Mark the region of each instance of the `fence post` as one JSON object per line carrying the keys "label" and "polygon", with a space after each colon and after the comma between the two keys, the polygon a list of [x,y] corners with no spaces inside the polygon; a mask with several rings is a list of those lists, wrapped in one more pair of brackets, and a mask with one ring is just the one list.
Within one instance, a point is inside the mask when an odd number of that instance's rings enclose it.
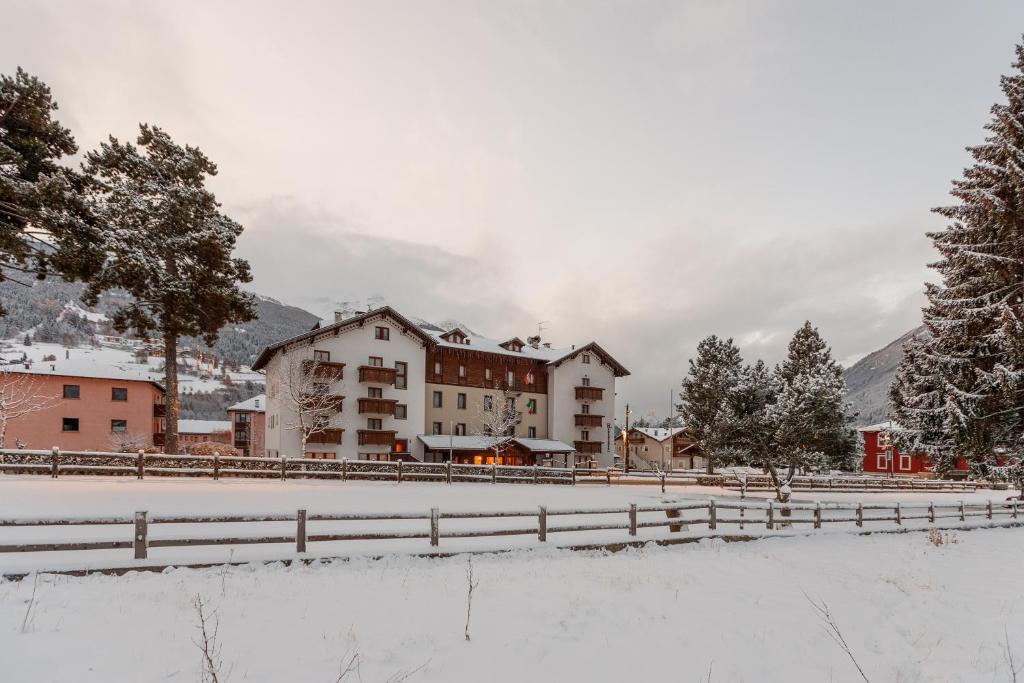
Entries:
{"label": "fence post", "polygon": [[631,503],[629,509],[629,536],[637,536],[637,506],[635,503]]}
{"label": "fence post", "polygon": [[929,502],[928,514],[928,520],[931,524],[935,522],[935,514],[934,501]]}
{"label": "fence post", "polygon": [[539,506],[538,523],[538,539],[543,542],[546,541],[547,527],[547,512],[545,506]]}
{"label": "fence post", "polygon": [[402,467],[403,461],[398,459],[397,464],[397,483],[401,483],[403,480],[403,472]]}
{"label": "fence post", "polygon": [[576,471],[575,464],[573,464],[571,468],[571,475],[572,485],[575,486],[577,482],[576,481]]}
{"label": "fence post", "polygon": [[137,456],[137,479],[141,481],[144,477],[144,449],[139,449]]}
{"label": "fence post", "polygon": [[717,527],[717,509],[715,500],[711,499],[709,502],[709,513],[708,526],[710,530],[715,530]]}
{"label": "fence post", "polygon": [[538,484],[538,468],[536,464],[533,467],[533,484]]}
{"label": "fence post", "polygon": [[990,499],[987,503],[986,514],[987,512],[987,519],[991,520],[993,517],[993,511],[992,502]]}
{"label": "fence post", "polygon": [[856,527],[863,527],[863,520],[864,522],[863,513],[863,503],[859,501],[857,505],[856,516]]}
{"label": "fence post", "polygon": [[213,458],[213,477],[214,481],[219,480],[219,469],[220,471],[219,455],[214,454]]}
{"label": "fence post", "polygon": [[133,545],[135,559],[147,559],[147,537],[148,533],[147,528],[147,511],[137,511],[135,514],[135,521]]}
{"label": "fence post", "polygon": [[297,514],[296,545],[296,552],[302,553],[306,551],[307,534],[306,533],[306,523],[307,511],[304,509],[298,509]]}
{"label": "fence post", "polygon": [[820,501],[816,501],[816,506],[814,512],[814,522],[813,524],[814,528],[819,529],[821,528],[821,505]]}
{"label": "fence post", "polygon": [[666,476],[664,472],[663,471],[660,475],[661,485],[661,493],[665,493]]}
{"label": "fence post", "polygon": [[1017,506],[1017,499],[1013,499],[1011,502],[1011,510],[1012,518],[1016,519],[1018,515]]}
{"label": "fence post", "polygon": [[280,468],[281,480],[284,481],[286,480],[286,460],[285,456],[281,456],[280,461]]}
{"label": "fence post", "polygon": [[767,529],[771,530],[774,529],[774,501],[770,499],[768,500],[767,517]]}
{"label": "fence post", "polygon": [[452,464],[450,460],[446,462],[446,481],[449,486],[452,482]]}
{"label": "fence post", "polygon": [[611,482],[611,469],[610,467],[606,469],[606,484],[610,486]]}
{"label": "fence post", "polygon": [[491,476],[491,483],[494,484],[496,483],[496,467],[497,467],[496,463],[492,463]]}
{"label": "fence post", "polygon": [[51,478],[57,478],[59,470],[59,463],[60,449],[57,447],[53,447],[51,453]]}
{"label": "fence post", "polygon": [[963,499],[962,501],[961,499],[959,507],[960,515],[960,519],[961,521],[965,521],[966,517],[965,512],[965,507]]}
{"label": "fence post", "polygon": [[898,526],[902,524],[902,514],[901,503],[897,501],[895,508],[895,522]]}
{"label": "fence post", "polygon": [[[672,519],[678,518],[682,515],[678,509],[666,509],[665,511],[667,518]],[[669,528],[670,532],[677,532],[681,531],[683,526],[681,522],[674,524],[669,523]]]}
{"label": "fence post", "polygon": [[347,457],[343,457],[341,464],[341,480],[346,482],[347,478]]}
{"label": "fence post", "polygon": [[430,545],[435,547],[439,545],[439,508],[435,507],[431,508],[430,531]]}

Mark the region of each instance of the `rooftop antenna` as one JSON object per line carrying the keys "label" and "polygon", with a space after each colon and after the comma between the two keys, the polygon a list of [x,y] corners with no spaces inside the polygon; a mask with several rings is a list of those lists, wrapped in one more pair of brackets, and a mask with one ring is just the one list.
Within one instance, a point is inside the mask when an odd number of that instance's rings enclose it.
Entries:
{"label": "rooftop antenna", "polygon": [[546,325],[551,321],[544,320],[546,321],[539,321],[537,324],[537,333],[539,337],[546,328],[547,330]]}

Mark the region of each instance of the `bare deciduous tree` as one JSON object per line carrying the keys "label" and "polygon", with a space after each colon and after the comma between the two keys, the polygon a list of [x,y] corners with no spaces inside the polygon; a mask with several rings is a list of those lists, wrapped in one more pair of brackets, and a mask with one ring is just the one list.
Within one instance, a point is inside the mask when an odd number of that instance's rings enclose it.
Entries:
{"label": "bare deciduous tree", "polygon": [[146,434],[138,432],[121,432],[112,434],[110,441],[113,452],[126,453],[133,453],[147,448],[148,444],[148,438]]}
{"label": "bare deciduous tree", "polygon": [[521,418],[521,414],[516,410],[515,399],[503,392],[495,397],[486,397],[478,412],[478,428],[475,435],[486,441],[488,449],[494,452],[494,462],[498,463],[500,454],[515,437],[515,428]]}
{"label": "bare deciduous tree", "polygon": [[337,412],[341,398],[331,393],[332,376],[326,366],[316,359],[302,358],[298,352],[284,355],[279,367],[277,380],[280,392],[291,418],[281,423],[284,429],[298,432],[301,444],[301,457],[305,457],[307,444],[310,438],[329,429],[331,417]]}
{"label": "bare deciduous tree", "polygon": [[[208,616],[205,611],[205,605],[200,595],[196,594],[193,601],[199,623],[200,639],[193,641],[202,653],[202,669],[201,680],[205,683],[219,683],[220,668],[222,664],[219,645],[217,641],[219,628],[219,619],[215,616],[216,612]],[[208,624],[211,615],[213,618],[212,631]]]}
{"label": "bare deciduous tree", "polygon": [[5,448],[6,433],[10,422],[37,412],[48,409],[56,405],[58,398],[54,395],[49,395],[44,392],[42,383],[36,377],[29,373],[13,372],[6,368],[0,368],[0,448]]}

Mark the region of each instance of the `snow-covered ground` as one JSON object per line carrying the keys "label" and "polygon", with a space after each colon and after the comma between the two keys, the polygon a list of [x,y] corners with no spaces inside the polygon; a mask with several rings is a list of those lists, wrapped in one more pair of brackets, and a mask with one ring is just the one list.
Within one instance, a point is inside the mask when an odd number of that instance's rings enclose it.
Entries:
{"label": "snow-covered ground", "polygon": [[222,681],[336,681],[347,663],[358,664],[342,681],[388,681],[411,671],[410,683],[466,681],[786,681],[862,681],[852,661],[828,634],[811,600],[826,606],[868,681],[1011,681],[1004,648],[1007,643],[1018,663],[1024,661],[1024,606],[1016,570],[1024,561],[1024,530],[999,529],[955,532],[941,548],[929,545],[924,534],[777,538],[744,543],[707,542],[610,554],[549,549],[472,557],[474,581],[469,643],[465,639],[468,555],[437,560],[404,556],[289,567],[274,565],[82,577],[48,575],[0,584],[0,678],[12,681],[197,681],[202,667],[193,597],[200,595],[217,622]]}
{"label": "snow-covered ground", "polygon": [[[62,477],[56,480],[41,476],[0,476],[0,517],[131,517],[135,511],[145,510],[151,515],[240,515],[295,514],[301,507],[311,513],[428,512],[434,506],[445,512],[520,510],[533,511],[543,504],[551,511],[568,509],[623,508],[633,502],[641,506],[708,498],[735,499],[738,493],[717,488],[671,487],[662,495],[658,486],[463,484],[313,481],[232,479],[221,480],[169,478]],[[296,556],[293,544],[254,544],[233,546],[169,547],[150,548],[148,560],[133,561],[131,549],[0,554],[0,572],[13,573],[43,569],[128,567],[141,565],[283,559]],[[577,532],[551,532],[545,545],[534,534],[475,538],[442,538],[438,550],[449,552],[632,541],[624,529]],[[128,525],[0,528],[0,544],[57,542],[87,540],[131,540],[132,528]],[[295,522],[150,525],[149,538],[287,536],[295,534]],[[982,490],[964,494],[854,493],[796,493],[795,501],[889,502],[899,500],[911,503],[1003,500],[1007,493]],[[309,544],[307,557],[430,552],[428,539],[318,542]],[[308,533],[428,531],[428,519],[393,521],[341,522],[309,522]],[[478,520],[441,520],[441,532],[480,529],[535,528],[537,521],[533,516]],[[550,526],[627,521],[625,513],[610,515],[548,517]],[[666,527],[639,529],[639,540],[707,534],[707,525],[694,525],[687,532],[671,532]],[[640,521],[666,520],[663,512],[640,513]],[[842,532],[853,524],[833,524],[816,533]],[[764,533],[764,523],[752,523],[745,526],[746,533]],[[868,523],[865,528],[894,528],[891,523]],[[734,534],[739,529],[733,524],[720,529]],[[683,516],[698,516],[707,512],[694,511]],[[797,534],[810,530],[805,526],[794,529]]]}

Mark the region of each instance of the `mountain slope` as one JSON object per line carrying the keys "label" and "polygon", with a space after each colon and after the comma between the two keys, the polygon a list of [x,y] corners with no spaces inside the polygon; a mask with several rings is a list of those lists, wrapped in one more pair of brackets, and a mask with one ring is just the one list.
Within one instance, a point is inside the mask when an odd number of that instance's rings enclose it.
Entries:
{"label": "mountain slope", "polygon": [[880,422],[888,418],[888,390],[903,355],[903,345],[912,338],[928,334],[922,325],[912,330],[886,346],[871,353],[844,371],[844,376],[847,386],[847,399],[852,405],[857,414],[857,425],[865,425]]}

